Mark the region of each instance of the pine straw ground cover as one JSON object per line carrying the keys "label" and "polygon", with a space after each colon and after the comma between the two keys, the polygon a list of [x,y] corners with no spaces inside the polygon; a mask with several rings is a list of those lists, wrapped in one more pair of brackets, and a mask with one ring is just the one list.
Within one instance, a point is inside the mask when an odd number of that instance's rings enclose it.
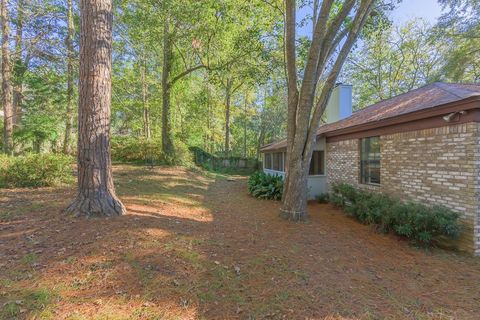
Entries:
{"label": "pine straw ground cover", "polygon": [[334,319],[477,319],[480,312],[480,259],[438,249],[427,251],[413,247],[395,236],[377,234],[369,227],[360,224],[328,205],[314,204],[310,206],[311,220],[306,223],[289,223],[278,218],[278,202],[257,200],[247,194],[246,178],[217,176],[176,168],[157,168],[153,170],[132,166],[116,166],[115,174],[118,191],[130,214],[118,218],[85,220],[72,218],[60,212],[73,196],[74,187],[0,190],[0,319]]}

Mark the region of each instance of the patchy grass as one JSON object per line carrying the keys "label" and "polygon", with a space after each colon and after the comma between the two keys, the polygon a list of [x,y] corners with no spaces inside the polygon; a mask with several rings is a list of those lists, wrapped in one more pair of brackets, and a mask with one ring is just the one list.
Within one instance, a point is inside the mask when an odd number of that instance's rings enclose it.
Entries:
{"label": "patchy grass", "polygon": [[436,249],[427,251],[414,248],[395,236],[375,234],[369,227],[357,223],[329,205],[312,204],[309,208],[311,215],[310,223],[289,223],[278,218],[278,202],[257,200],[247,195],[245,177],[178,168],[156,168],[152,170],[137,166],[116,166],[114,172],[118,192],[128,209],[128,215],[107,219],[75,219],[61,213],[75,194],[73,188],[8,189],[0,198],[0,319],[306,319],[476,319],[480,311],[480,260],[460,254]]}
{"label": "patchy grass", "polygon": [[50,304],[56,295],[49,289],[44,288],[40,289],[19,289],[11,291],[1,299],[5,301],[0,310],[0,319],[14,319],[26,316],[27,312],[35,316],[40,319],[54,319],[51,311],[47,309]]}

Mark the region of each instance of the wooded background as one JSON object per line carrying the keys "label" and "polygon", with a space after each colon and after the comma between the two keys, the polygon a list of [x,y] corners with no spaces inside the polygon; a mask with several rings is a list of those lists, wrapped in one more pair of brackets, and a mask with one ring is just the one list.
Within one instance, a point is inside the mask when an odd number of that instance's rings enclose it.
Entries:
{"label": "wooded background", "polygon": [[[112,119],[113,156],[135,158],[135,152],[144,153],[146,145],[159,161],[178,162],[188,153],[188,147],[195,146],[213,154],[235,156],[257,157],[259,146],[286,136],[287,98],[284,57],[284,5],[282,0],[223,0],[219,1],[165,0],[161,1],[139,0],[114,2],[113,45]],[[79,23],[79,5],[73,0],[2,0],[2,105],[4,114],[2,147],[7,153],[44,152],[75,153],[77,130]],[[442,0],[444,14],[434,26],[418,18],[399,26],[391,24],[388,9],[368,23],[363,30],[340,75],[340,81],[354,85],[354,105],[357,109],[434,81],[478,82],[480,77],[479,22],[480,5],[478,0]],[[298,64],[301,71],[311,40],[309,36],[299,36],[297,42]],[[306,13],[320,2],[314,0],[300,3]],[[296,22],[305,26],[314,17],[307,14]]]}

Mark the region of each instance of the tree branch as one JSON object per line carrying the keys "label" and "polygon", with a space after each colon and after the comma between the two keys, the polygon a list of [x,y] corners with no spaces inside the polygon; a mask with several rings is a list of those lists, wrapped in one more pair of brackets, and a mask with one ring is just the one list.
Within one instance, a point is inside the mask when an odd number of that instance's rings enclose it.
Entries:
{"label": "tree branch", "polygon": [[315,75],[315,79],[318,81],[328,60],[331,56],[340,42],[347,34],[349,30],[347,27],[340,32],[338,32],[343,23],[355,4],[355,0],[349,0],[343,4],[342,8],[332,21],[328,26],[326,33],[325,40],[325,45],[320,55],[317,63]]}
{"label": "tree branch", "polygon": [[176,76],[171,80],[169,81],[168,85],[169,87],[173,86],[174,83],[182,78],[195,71],[203,68],[208,69],[208,67],[207,66],[202,64],[203,65],[198,65],[191,68],[187,69]]}
{"label": "tree branch", "polygon": [[318,128],[321,116],[323,115],[340,70],[358,36],[361,29],[364,25],[373,7],[375,0],[362,0],[361,4],[355,16],[352,27],[344,44],[339,53],[322,90],[320,97],[315,106],[313,115],[309,125],[307,143],[303,154],[310,155],[313,147],[313,142],[316,136],[316,132]]}
{"label": "tree branch", "polygon": [[[295,36],[296,20],[296,0],[285,0],[285,40],[284,40],[286,67],[288,90],[287,133],[287,158],[291,154],[291,150],[293,146],[293,141],[295,134],[296,115],[298,100],[297,75],[296,60]],[[288,178],[288,166],[286,169]]]}
{"label": "tree branch", "polygon": [[297,79],[296,56],[296,51],[295,40],[296,34],[295,30],[296,26],[296,0],[286,0],[286,10],[285,43],[286,62],[287,68],[287,75],[288,87],[289,91],[293,94],[297,89]]}

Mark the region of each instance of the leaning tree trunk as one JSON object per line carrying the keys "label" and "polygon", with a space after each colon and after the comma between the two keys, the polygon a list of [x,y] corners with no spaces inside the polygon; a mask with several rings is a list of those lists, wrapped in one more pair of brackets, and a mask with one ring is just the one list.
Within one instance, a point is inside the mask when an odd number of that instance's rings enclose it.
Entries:
{"label": "leaning tree trunk", "polygon": [[78,152],[78,195],[67,211],[78,216],[114,216],[126,213],[125,207],[116,196],[113,183],[109,141],[110,127],[112,46],[112,0],[80,0],[81,26],[80,51],[79,117]]}
{"label": "leaning tree trunk", "polygon": [[1,13],[2,35],[2,102],[4,114],[4,139],[3,143],[4,153],[11,154],[13,150],[13,137],[12,139],[13,131],[13,89],[11,81],[11,66],[9,44],[10,29],[9,27],[8,0],[1,0]]}
{"label": "leaning tree trunk", "polygon": [[73,123],[73,105],[74,83],[74,71],[73,67],[74,61],[74,51],[73,44],[74,30],[73,9],[73,5],[72,0],[67,0],[67,17],[68,31],[66,39],[67,55],[67,106],[66,115],[65,132],[63,148],[63,152],[66,154],[72,154],[72,146],[71,139]]}
{"label": "leaning tree trunk", "polygon": [[[310,163],[317,132],[321,117],[324,112],[337,78],[348,54],[353,46],[373,7],[375,0],[346,0],[335,13],[335,0],[327,0],[320,2],[315,0],[314,30],[304,69],[301,73],[302,77],[300,88],[298,88],[296,44],[296,12],[297,4],[295,0],[285,0],[285,50],[288,90],[287,141],[287,150],[286,173],[282,201],[281,215],[290,220],[305,220],[307,216],[307,182]],[[323,84],[315,100],[319,79],[323,79]],[[328,61],[332,56],[336,53],[333,63],[327,68]],[[350,21],[351,11],[357,9],[352,21]]]}

